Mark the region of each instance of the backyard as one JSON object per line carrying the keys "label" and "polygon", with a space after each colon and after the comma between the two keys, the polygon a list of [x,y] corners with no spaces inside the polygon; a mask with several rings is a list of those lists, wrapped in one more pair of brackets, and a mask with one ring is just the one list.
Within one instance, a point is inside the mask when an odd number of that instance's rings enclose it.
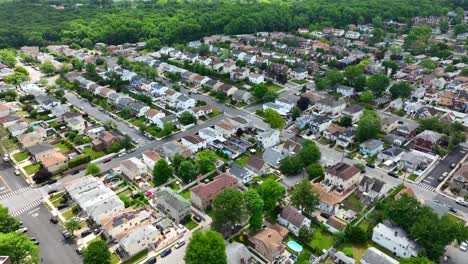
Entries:
{"label": "backyard", "polygon": [[67,145],[62,142],[59,142],[53,145],[53,146],[57,147],[57,149],[58,147],[61,153],[65,153],[69,151],[70,149]]}
{"label": "backyard", "polygon": [[83,149],[82,152],[84,154],[90,156],[91,160],[97,159],[106,155],[107,154],[103,151],[97,151],[90,147]]}
{"label": "backyard", "polygon": [[131,258],[126,261],[123,262],[123,264],[135,264],[140,262],[147,257],[148,253],[148,249],[145,250],[137,254]]}
{"label": "backyard", "polygon": [[343,203],[345,207],[354,211],[358,213],[361,212],[364,207],[364,205],[360,200],[355,193],[353,193],[344,200]]}
{"label": "backyard", "polygon": [[242,167],[246,167],[247,162],[249,158],[249,156],[244,154],[242,155],[238,158],[235,161],[235,163]]}
{"label": "backyard", "polygon": [[324,249],[328,249],[333,245],[334,239],[332,234],[317,228],[318,229],[315,229],[313,234],[312,239],[309,243],[310,246],[314,248]]}
{"label": "backyard", "polygon": [[18,152],[12,155],[14,159],[18,162],[21,162],[25,160],[29,157],[29,154],[28,153],[23,151],[24,152]]}
{"label": "backyard", "polygon": [[269,85],[268,86],[268,91],[275,93],[276,93],[284,88],[275,84],[271,84]]}
{"label": "backyard", "polygon": [[192,230],[198,226],[198,223],[194,221],[194,220],[190,218],[189,220],[184,223],[184,225],[188,230]]}

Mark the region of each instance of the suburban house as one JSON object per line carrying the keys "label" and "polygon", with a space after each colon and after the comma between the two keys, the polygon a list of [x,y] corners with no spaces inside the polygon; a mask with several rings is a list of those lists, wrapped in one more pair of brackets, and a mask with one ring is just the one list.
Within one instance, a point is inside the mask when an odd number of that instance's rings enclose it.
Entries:
{"label": "suburban house", "polygon": [[190,157],[192,154],[190,150],[180,142],[174,140],[166,143],[163,146],[163,150],[166,156],[170,157],[174,157],[177,154],[179,154],[186,158]]}
{"label": "suburban house", "polygon": [[336,99],[333,97],[326,97],[316,102],[315,107],[318,111],[325,113],[330,113],[328,114],[336,115],[342,112],[346,107],[346,102],[342,99]]}
{"label": "suburban house", "polygon": [[312,134],[317,136],[321,134],[323,132],[331,125],[332,121],[332,119],[325,115],[312,115],[309,121],[309,129],[312,133]]}
{"label": "suburban house", "polygon": [[45,137],[45,130],[44,133],[38,133],[37,130],[29,133],[18,135],[17,138],[18,142],[22,149],[26,149],[34,145],[41,143]]}
{"label": "suburban house", "polygon": [[347,148],[350,144],[354,143],[355,135],[355,128],[353,127],[348,127],[344,132],[339,134],[336,141],[336,144],[344,148]]}
{"label": "suburban house", "polygon": [[376,155],[381,151],[383,150],[384,144],[382,141],[374,139],[370,139],[360,144],[360,150],[361,154],[368,157],[372,157]]}
{"label": "suburban house", "polygon": [[301,146],[300,144],[290,139],[289,139],[282,143],[276,146],[276,149],[281,151],[281,154],[285,156],[292,156],[296,154],[300,150]]}
{"label": "suburban house", "polygon": [[24,133],[29,129],[30,125],[28,122],[20,122],[13,125],[12,125],[7,128],[11,136],[14,137],[18,136]]}
{"label": "suburban house", "polygon": [[382,125],[382,129],[385,133],[389,134],[390,132],[394,130],[399,126],[399,122],[400,118],[397,116],[383,112],[380,112],[380,116]]}
{"label": "suburban house", "polygon": [[363,115],[364,113],[364,107],[360,105],[356,104],[357,105],[352,105],[348,107],[345,108],[342,113],[344,116],[348,116],[351,117],[353,123],[354,123],[358,122]]}
{"label": "suburban house", "polygon": [[259,132],[257,134],[257,142],[259,142],[261,147],[264,149],[270,148],[280,143],[280,130],[271,129],[270,130]]}
{"label": "suburban house", "polygon": [[380,152],[377,156],[378,160],[383,161],[381,162],[389,161],[389,160],[395,163],[399,163],[397,162],[403,157],[404,153],[404,149],[395,146],[391,146],[391,147],[385,149]]}
{"label": "suburban house", "polygon": [[255,156],[250,156],[248,160],[247,161],[246,168],[250,170],[256,174],[261,176],[262,175],[269,173],[269,166],[261,159]]}
{"label": "suburban house", "polygon": [[0,117],[3,117],[9,115],[13,112],[13,106],[12,108],[9,104],[1,103],[0,104]]}
{"label": "suburban house", "polygon": [[185,218],[191,214],[190,203],[180,195],[171,189],[167,187],[163,187],[154,194],[155,199],[153,200],[156,205],[156,207],[162,211],[167,215],[174,221],[177,223],[179,223],[185,219]]}
{"label": "suburban house", "polygon": [[148,248],[152,248],[155,243],[159,240],[160,231],[156,227],[150,223],[151,222],[147,220],[134,226],[123,232],[116,235],[116,238],[119,242],[119,246],[116,251],[124,258],[129,258],[136,255],[144,250]]}
{"label": "suburban house", "polygon": [[419,126],[419,124],[413,121],[405,119],[401,118],[403,119],[400,119],[399,124],[396,131],[396,134],[403,137],[407,139],[413,138],[416,134],[417,129]]}
{"label": "suburban house", "polygon": [[124,210],[111,215],[107,215],[100,218],[100,222],[102,223],[103,233],[107,238],[112,239],[116,238],[116,236],[126,231],[132,227],[150,218],[150,213],[145,210],[140,210],[129,207]]}
{"label": "suburban house", "polygon": [[275,260],[275,258],[283,254],[285,250],[285,246],[283,245],[283,241],[287,236],[288,232],[286,228],[276,224],[276,225],[262,229],[253,236],[248,239],[253,249],[264,257],[271,262]]}
{"label": "suburban house", "polygon": [[306,79],[308,76],[308,71],[305,69],[301,67],[299,67],[291,69],[290,74],[291,78],[295,79],[300,80]]}
{"label": "suburban house", "polygon": [[228,120],[225,120],[220,122],[215,125],[214,129],[219,132],[226,138],[228,138],[234,135],[240,127],[238,125],[234,124]]}
{"label": "suburban house", "polygon": [[355,89],[352,87],[347,86],[343,85],[338,85],[336,89],[336,92],[343,95],[344,96],[348,97],[352,96],[355,92]]}
{"label": "suburban house", "polygon": [[243,183],[246,183],[251,181],[254,175],[255,174],[251,171],[235,163],[232,163],[231,167],[229,168],[227,172],[231,175],[236,177],[238,179]]}
{"label": "suburban house", "polygon": [[374,263],[383,264],[399,264],[400,262],[387,255],[381,251],[374,247],[369,247],[365,252],[361,259],[361,264],[376,264]]}
{"label": "suburban house", "polygon": [[464,197],[467,193],[468,195],[468,163],[463,163],[459,169],[457,169],[452,178],[452,180],[450,184],[450,188],[459,191],[459,196]]}
{"label": "suburban house", "polygon": [[79,132],[80,133],[85,130],[86,126],[87,126],[87,122],[83,117],[79,116],[75,117],[73,117],[71,118],[65,119],[66,126],[71,130],[75,130]]}
{"label": "suburban house", "polygon": [[248,249],[245,245],[237,242],[232,242],[226,246],[226,248],[227,264],[256,264],[257,262],[256,258],[253,255]]}
{"label": "suburban house", "polygon": [[218,141],[222,142],[226,140],[221,133],[221,132],[210,127],[205,128],[201,129],[198,131],[198,135],[207,141],[207,144],[209,144],[217,140]]}
{"label": "suburban house", "polygon": [[16,124],[22,118],[18,115],[14,114],[9,114],[11,115],[5,115],[7,116],[0,117],[0,125],[1,125],[6,128],[7,128],[12,125]]}
{"label": "suburban house", "polygon": [[152,171],[155,165],[160,158],[161,160],[161,157],[156,151],[152,150],[147,150],[142,153],[142,155],[143,163],[146,165],[148,170],[151,171]]}
{"label": "suburban house", "polygon": [[131,158],[125,160],[120,163],[120,168],[122,172],[123,176],[124,175],[131,180],[136,180],[140,179],[138,177],[146,176],[147,174],[147,168],[145,164],[139,159],[135,157],[131,157]]}
{"label": "suburban house", "polygon": [[165,113],[161,111],[154,109],[149,109],[145,111],[143,115],[147,121],[148,120],[151,123],[156,124],[161,118],[165,117]]}
{"label": "suburban house", "polygon": [[345,128],[335,124],[331,124],[324,132],[323,130],[323,137],[327,139],[329,141],[336,141],[339,135],[345,131]]}
{"label": "suburban house", "polygon": [[219,193],[225,189],[234,189],[238,187],[238,179],[228,174],[224,173],[215,177],[212,182],[206,183],[201,183],[191,188],[190,191],[191,196],[190,199],[191,203],[196,207],[204,211],[208,206],[210,206],[212,202],[217,195]]}
{"label": "suburban house", "polygon": [[385,183],[383,181],[365,176],[364,175],[358,185],[359,195],[360,196],[362,201],[367,204],[370,204],[378,200],[383,197],[387,190],[386,189]]}
{"label": "suburban house", "polygon": [[42,161],[45,158],[57,152],[58,152],[59,149],[49,143],[45,142],[46,143],[41,143],[33,145],[28,148],[29,153],[31,154],[36,162]]}
{"label": "suburban house", "polygon": [[374,227],[372,237],[372,241],[387,249],[392,252],[395,256],[399,257],[408,258],[418,255],[418,247],[416,243],[408,238],[406,231],[401,228],[394,225],[387,221],[387,222],[378,224]]}
{"label": "suburban house", "polygon": [[355,167],[342,162],[340,162],[327,170],[325,174],[325,182],[341,191],[346,191],[358,184],[360,176],[360,170]]}
{"label": "suburban house", "polygon": [[195,153],[207,147],[207,143],[205,139],[204,139],[198,135],[188,135],[181,138],[181,144],[182,144],[186,147],[193,153]]}
{"label": "suburban house", "polygon": [[291,232],[297,236],[299,235],[299,229],[303,226],[310,228],[311,222],[311,220],[304,216],[299,210],[295,208],[290,206],[286,206],[278,216],[278,222],[283,226],[287,228]]}
{"label": "suburban house", "polygon": [[99,179],[91,176],[84,176],[64,183],[64,187],[71,198],[86,214],[99,224],[101,224],[100,219],[104,216],[112,215],[125,209],[123,201],[109,188]]}
{"label": "suburban house", "polygon": [[56,152],[52,154],[43,158],[42,161],[42,166],[47,169],[47,170],[53,174],[54,174],[58,173],[61,169],[61,167],[67,163],[68,159],[68,157],[59,152]]}
{"label": "suburban house", "polygon": [[251,72],[248,77],[250,82],[256,84],[260,84],[265,82],[265,79],[263,75]]}
{"label": "suburban house", "polygon": [[98,151],[105,150],[109,150],[112,145],[113,144],[119,141],[121,138],[113,133],[108,131],[103,131],[98,134],[98,136],[91,142],[94,149]]}
{"label": "suburban house", "polygon": [[204,106],[200,106],[189,109],[188,111],[192,113],[195,117],[199,118],[205,116],[207,116],[213,112],[213,107],[209,105],[202,105]]}
{"label": "suburban house", "polygon": [[424,130],[424,131],[420,133],[416,136],[414,140],[415,140],[414,148],[418,150],[425,151],[432,151],[432,148],[439,144],[442,139],[443,135],[443,134],[436,132],[428,130]]}
{"label": "suburban house", "polygon": [[262,155],[262,159],[273,168],[278,168],[280,165],[280,161],[286,157],[279,151],[273,148],[267,148]]}
{"label": "suburban house", "polygon": [[236,101],[237,102],[242,102],[248,104],[250,104],[251,103],[253,99],[253,95],[249,92],[244,90],[238,90],[232,95],[232,99]]}

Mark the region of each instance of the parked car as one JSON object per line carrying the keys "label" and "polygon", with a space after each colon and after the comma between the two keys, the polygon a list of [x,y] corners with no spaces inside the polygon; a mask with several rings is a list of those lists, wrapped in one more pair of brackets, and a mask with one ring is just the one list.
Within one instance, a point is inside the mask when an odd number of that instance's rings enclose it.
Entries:
{"label": "parked car", "polygon": [[451,167],[452,169],[456,167],[456,165],[457,164],[453,163],[450,165],[450,169]]}
{"label": "parked car", "polygon": [[67,208],[69,205],[65,203],[66,204],[61,204],[57,206],[57,209],[60,210]]}
{"label": "parked car", "polygon": [[394,172],[390,171],[392,172],[388,172],[388,175],[395,178],[398,178],[398,175]]}
{"label": "parked car", "polygon": [[57,179],[52,179],[48,181],[47,182],[48,186],[49,185],[53,184],[57,182]]}
{"label": "parked car", "polygon": [[78,247],[78,249],[77,247],[75,251],[78,252],[76,253],[80,255],[83,254],[84,250],[82,247]]}
{"label": "parked car", "polygon": [[175,248],[177,249],[183,246],[184,244],[185,246],[185,241],[182,239],[180,240],[176,243]]}
{"label": "parked car", "polygon": [[19,229],[14,232],[19,233],[25,233],[29,230],[28,229],[27,227],[20,227]]}
{"label": "parked car", "polygon": [[71,237],[71,234],[66,230],[62,232],[62,235],[67,239]]}
{"label": "parked car", "polygon": [[202,221],[200,216],[196,215],[194,215],[193,217],[193,221],[194,220],[199,223]]}
{"label": "parked car", "polygon": [[20,176],[21,174],[19,170],[15,170],[14,173],[16,176]]}
{"label": "parked car", "polygon": [[451,212],[456,213],[458,212],[458,210],[452,206],[451,205],[447,205],[447,206]]}
{"label": "parked car", "polygon": [[53,216],[50,220],[51,223],[56,224],[58,223],[58,219],[54,217]]}
{"label": "parked car", "polygon": [[30,239],[35,245],[39,245],[39,241],[34,237],[30,237]]}
{"label": "parked car", "polygon": [[367,163],[366,162],[366,166],[371,168],[375,168],[375,164]]}
{"label": "parked car", "polygon": [[81,233],[81,237],[85,237],[91,234],[92,233],[94,232],[91,230],[86,230]]}
{"label": "parked car", "polygon": [[177,232],[180,233],[184,233],[188,230],[181,224],[178,224],[177,227],[178,227]]}
{"label": "parked car", "polygon": [[467,202],[462,198],[460,197],[456,199],[456,203],[466,207],[468,207],[468,202]]}
{"label": "parked car", "polygon": [[50,195],[58,191],[55,189],[53,189],[48,191],[48,195]]}
{"label": "parked car", "polygon": [[120,153],[119,152],[118,157],[122,157],[126,155],[127,153],[125,151]]}
{"label": "parked car", "polygon": [[466,252],[468,248],[468,244],[465,242],[467,241],[463,242],[462,242],[459,247],[459,249],[465,252],[465,250]]}
{"label": "parked car", "polygon": [[147,260],[146,260],[145,264],[152,264],[156,263],[157,260],[156,257],[152,257],[150,258]]}
{"label": "parked car", "polygon": [[4,161],[6,162],[10,160],[7,154],[5,154],[3,160]]}
{"label": "parked car", "polygon": [[449,173],[448,172],[444,172],[442,175],[444,178],[448,176]]}
{"label": "parked car", "polygon": [[169,255],[169,253],[170,255],[172,251],[171,248],[169,248],[165,249],[160,255],[162,259],[163,258]]}

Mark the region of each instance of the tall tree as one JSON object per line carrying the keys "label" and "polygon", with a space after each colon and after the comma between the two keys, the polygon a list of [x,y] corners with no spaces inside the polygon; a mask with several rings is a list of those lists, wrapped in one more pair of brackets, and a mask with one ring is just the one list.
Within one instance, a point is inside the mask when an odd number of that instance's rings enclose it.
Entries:
{"label": "tall tree", "polygon": [[369,139],[376,138],[377,138],[379,133],[381,129],[381,123],[380,116],[376,112],[368,110],[366,110],[363,116],[358,123],[358,126],[356,132],[356,136],[359,142],[362,142]]}
{"label": "tall tree", "polygon": [[389,78],[384,74],[374,74],[368,78],[367,85],[369,90],[372,91],[375,96],[380,96],[385,92],[387,87],[389,86],[390,82]]}
{"label": "tall tree", "polygon": [[94,163],[89,165],[88,165],[86,169],[86,174],[91,175],[96,175],[100,173],[101,171],[101,169]]}
{"label": "tall tree", "polygon": [[111,262],[111,254],[104,240],[93,240],[87,247],[84,251],[83,254],[83,264],[110,264]]}
{"label": "tall tree", "polygon": [[362,67],[352,65],[354,66],[349,66],[345,68],[344,77],[346,78],[347,84],[355,88],[356,91],[362,91],[364,88],[366,84],[366,78],[363,71]]}
{"label": "tall tree", "polygon": [[155,165],[153,169],[153,182],[158,186],[163,184],[167,182],[169,178],[171,178],[173,174],[173,169],[168,163],[165,159],[159,159]]}
{"label": "tall tree", "polygon": [[185,253],[184,260],[186,264],[203,264],[207,263],[220,264],[227,264],[227,258],[225,250],[225,244],[223,239],[221,235],[215,231],[209,230],[203,232],[197,229],[193,234],[188,245]]}
{"label": "tall tree", "polygon": [[251,189],[243,193],[245,203],[250,216],[249,221],[250,226],[250,230],[255,231],[259,230],[262,226],[263,222],[263,211],[264,203],[262,199],[256,190],[252,189]]}
{"label": "tall tree", "polygon": [[313,141],[307,140],[301,145],[303,145],[299,152],[298,151],[298,155],[301,160],[303,165],[307,166],[319,160],[320,160],[321,155],[320,150],[316,144]]}
{"label": "tall tree", "polygon": [[294,189],[290,193],[289,197],[292,205],[296,207],[309,213],[313,212],[318,204],[319,200],[319,195],[316,191],[311,184],[308,179],[301,179],[295,186],[294,184]]}
{"label": "tall tree", "polygon": [[272,179],[267,179],[259,186],[258,190],[259,196],[263,199],[264,203],[264,210],[270,212],[274,211],[273,210],[276,206],[279,200],[279,198],[285,194],[285,189],[281,184],[276,181]]}
{"label": "tall tree", "polygon": [[276,111],[270,108],[269,108],[265,110],[263,116],[266,122],[273,128],[278,129],[283,129],[286,124],[286,122],[284,118]]}
{"label": "tall tree", "polygon": [[225,189],[215,197],[212,204],[213,214],[213,227],[217,229],[221,228],[224,224],[228,224],[232,225],[236,224],[240,224],[246,219],[247,215],[247,210],[243,195],[240,191],[231,189]]}
{"label": "tall tree", "polygon": [[393,98],[409,98],[411,95],[413,89],[409,83],[404,81],[402,81],[392,85],[389,90]]}
{"label": "tall tree", "polygon": [[178,175],[187,183],[193,181],[199,172],[199,167],[191,160],[186,160],[182,162],[181,161],[178,171]]}
{"label": "tall tree", "polygon": [[5,256],[9,256],[13,264],[28,264],[39,263],[40,260],[39,255],[39,249],[26,235],[12,232],[14,233],[0,233],[0,255]]}
{"label": "tall tree", "polygon": [[20,225],[20,222],[15,218],[11,216],[8,212],[9,209],[0,205],[0,233],[8,233],[13,232],[19,229]]}
{"label": "tall tree", "polygon": [[55,71],[55,67],[51,62],[47,61],[40,65],[39,70],[43,73],[48,75],[52,75]]}
{"label": "tall tree", "polygon": [[309,175],[309,179],[314,179],[318,177],[324,176],[324,171],[322,167],[319,163],[314,163],[310,165],[306,168],[306,170],[307,174]]}
{"label": "tall tree", "polygon": [[77,221],[73,219],[71,219],[66,222],[65,223],[65,228],[69,231],[71,235],[74,235],[74,232],[80,228],[80,223]]}
{"label": "tall tree", "polygon": [[309,107],[310,103],[310,99],[307,97],[301,96],[297,102],[296,103],[297,107],[301,110],[304,111]]}

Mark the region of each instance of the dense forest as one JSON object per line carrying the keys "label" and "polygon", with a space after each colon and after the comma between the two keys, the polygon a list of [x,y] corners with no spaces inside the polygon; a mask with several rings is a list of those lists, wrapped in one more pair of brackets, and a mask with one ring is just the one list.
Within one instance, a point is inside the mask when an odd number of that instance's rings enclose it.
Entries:
{"label": "dense forest", "polygon": [[414,16],[443,15],[455,7],[460,6],[466,8],[468,1],[464,0],[301,0],[240,1],[220,0],[187,0],[183,1],[169,0],[158,0],[135,2],[126,5],[122,3],[113,5],[107,0],[87,0],[84,5],[78,7],[69,4],[62,10],[51,7],[50,4],[80,2],[76,0],[60,1],[22,0],[0,1],[0,48],[28,45],[46,45],[51,43],[80,44],[84,39],[88,43],[104,42],[111,44],[118,44],[126,42],[135,42],[152,38],[164,44],[180,43],[217,33],[233,34],[248,33],[259,31],[287,31],[301,27],[343,26],[348,24],[370,22],[376,19],[380,20],[391,19],[409,23]]}

